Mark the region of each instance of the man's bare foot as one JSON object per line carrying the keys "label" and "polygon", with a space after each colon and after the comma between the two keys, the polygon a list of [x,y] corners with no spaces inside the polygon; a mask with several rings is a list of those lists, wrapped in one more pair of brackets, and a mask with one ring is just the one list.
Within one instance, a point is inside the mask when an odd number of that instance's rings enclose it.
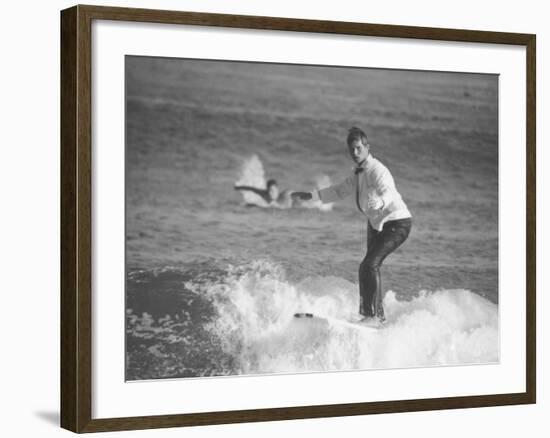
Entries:
{"label": "man's bare foot", "polygon": [[381,327],[383,323],[378,317],[372,316],[368,316],[366,317],[362,317],[358,322],[359,324],[364,325],[368,327],[377,328]]}

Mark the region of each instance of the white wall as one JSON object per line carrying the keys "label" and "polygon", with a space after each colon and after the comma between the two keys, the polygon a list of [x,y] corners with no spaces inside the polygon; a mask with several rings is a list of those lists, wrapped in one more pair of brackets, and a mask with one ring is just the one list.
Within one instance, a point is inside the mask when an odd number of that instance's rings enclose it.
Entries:
{"label": "white wall", "polygon": [[[1,34],[0,103],[2,110],[0,176],[2,206],[1,273],[2,311],[0,318],[2,341],[0,349],[1,403],[0,427],[4,436],[56,436],[70,433],[58,428],[59,368],[59,17],[59,10],[74,5],[68,1],[5,2],[2,6]],[[549,233],[541,227],[550,216],[549,203],[542,198],[549,180],[542,175],[543,163],[549,164],[548,153],[541,147],[548,141],[548,128],[543,125],[550,97],[544,78],[550,77],[547,55],[550,33],[544,2],[529,1],[517,2],[463,0],[459,2],[413,1],[362,2],[349,0],[323,2],[282,0],[266,2],[238,0],[231,1],[215,0],[160,1],[112,0],[95,4],[324,19],[537,33],[538,118],[538,283],[538,349],[539,355],[538,404],[534,406],[507,407],[253,424],[121,433],[113,436],[180,436],[183,432],[188,437],[311,435],[327,437],[340,435],[429,437],[514,436],[518,435],[543,436],[542,427],[548,423],[545,412],[549,412],[548,385],[543,372],[549,348],[542,348],[548,329],[542,318],[549,310],[543,292],[550,278],[543,271],[543,261],[550,248]]]}

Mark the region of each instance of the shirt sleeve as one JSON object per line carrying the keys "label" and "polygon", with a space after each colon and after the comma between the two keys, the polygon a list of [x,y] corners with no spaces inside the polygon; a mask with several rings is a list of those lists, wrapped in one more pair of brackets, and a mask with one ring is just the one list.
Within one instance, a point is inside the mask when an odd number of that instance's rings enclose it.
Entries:
{"label": "shirt sleeve", "polygon": [[318,195],[320,199],[323,203],[330,203],[339,200],[343,199],[353,193],[355,189],[356,181],[355,175],[351,175],[340,183],[326,188],[318,191]]}

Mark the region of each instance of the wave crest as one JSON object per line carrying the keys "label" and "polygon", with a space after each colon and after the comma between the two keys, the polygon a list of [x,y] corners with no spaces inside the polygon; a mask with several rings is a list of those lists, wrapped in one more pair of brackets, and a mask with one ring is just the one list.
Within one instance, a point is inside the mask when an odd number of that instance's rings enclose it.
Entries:
{"label": "wave crest", "polygon": [[[357,314],[357,285],[338,277],[310,277],[296,283],[289,281],[280,265],[265,261],[256,261],[245,265],[230,268],[224,281],[206,286],[205,291],[214,304],[217,315],[208,325],[207,329],[219,338],[224,352],[234,358],[240,374],[267,373],[278,373],[448,365],[497,362],[499,358],[498,306],[467,290],[422,291],[409,301],[399,300],[394,292],[388,291],[384,299],[387,321],[384,327],[375,332],[353,325],[331,324],[330,319],[346,320]],[[292,317],[297,312],[310,312],[329,319],[327,323],[313,323]]]}

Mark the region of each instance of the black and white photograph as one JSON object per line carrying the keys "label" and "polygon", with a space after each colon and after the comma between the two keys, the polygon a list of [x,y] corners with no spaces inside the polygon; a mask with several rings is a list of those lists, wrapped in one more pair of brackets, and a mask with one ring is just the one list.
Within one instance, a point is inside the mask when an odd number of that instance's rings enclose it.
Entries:
{"label": "black and white photograph", "polygon": [[125,381],[176,378],[192,378],[493,364],[499,362],[499,76],[491,74],[133,56],[125,56],[125,254]]}

